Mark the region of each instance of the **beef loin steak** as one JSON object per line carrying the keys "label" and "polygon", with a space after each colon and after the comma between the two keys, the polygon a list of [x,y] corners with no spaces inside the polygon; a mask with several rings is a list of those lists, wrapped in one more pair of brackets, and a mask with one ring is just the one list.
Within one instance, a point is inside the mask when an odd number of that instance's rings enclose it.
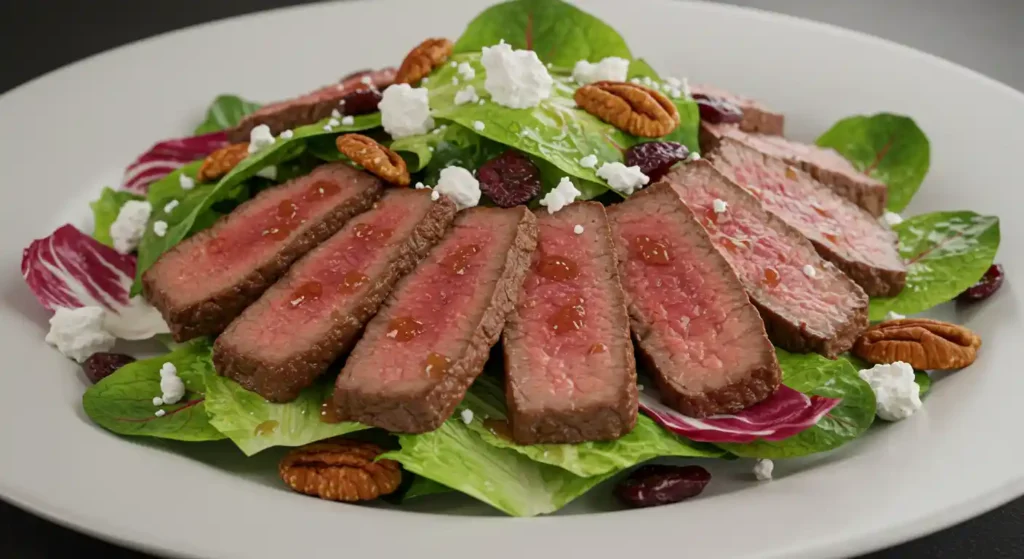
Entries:
{"label": "beef loin steak", "polygon": [[390,189],[370,210],[352,219],[336,234],[295,263],[285,276],[239,316],[215,342],[213,359],[217,372],[274,402],[292,401],[337,359],[350,349],[365,324],[376,312],[395,283],[410,271],[444,235],[455,216],[455,205],[444,196],[434,203],[428,190]]}
{"label": "beef loin steak", "polygon": [[885,212],[888,197],[887,185],[859,171],[845,158],[833,149],[789,140],[781,136],[746,133],[734,125],[719,125],[702,123],[700,130],[700,143],[703,151],[714,151],[722,137],[729,137],[744,143],[766,155],[780,159],[805,171],[821,183],[829,187],[839,195],[862,208],[876,218]]}
{"label": "beef loin steak", "polygon": [[[820,257],[811,243],[798,231],[764,209],[756,198],[715,169],[709,162],[703,160],[677,166],[663,180],[673,188],[704,228],[743,284],[751,300],[760,312],[770,339],[784,349],[797,352],[814,351],[832,358],[850,348],[856,338],[868,325],[867,313],[868,297],[860,287],[833,265]],[[805,265],[814,269],[813,277],[805,272]]]}
{"label": "beef loin steak", "polygon": [[751,303],[742,284],[702,227],[668,184],[659,183],[608,209],[633,332],[640,354],[655,379],[663,402],[684,414],[696,417],[737,412],[769,397],[780,384],[781,373],[773,348],[757,310]]}
{"label": "beef loin steak", "polygon": [[211,227],[198,233],[176,245],[158,259],[142,278],[144,297],[159,310],[169,325],[174,339],[179,342],[201,336],[219,334],[285,272],[294,261],[339,230],[351,217],[366,210],[381,196],[383,189],[381,181],[368,173],[353,168],[344,163],[333,163],[316,168],[309,174],[264,191],[219,220]]}
{"label": "beef loin steak", "polygon": [[376,317],[369,322],[361,340],[356,344],[337,379],[332,399],[334,417],[380,427],[393,432],[418,433],[436,429],[448,418],[482,368],[501,333],[507,317],[514,308],[536,244],[537,230],[534,215],[523,206],[507,209],[476,207],[463,211],[456,217],[453,228],[419,265],[396,285]]}
{"label": "beef loin steak", "polygon": [[757,101],[719,88],[704,84],[691,85],[691,95],[696,96],[704,96],[708,98],[721,100],[729,103],[740,109],[743,113],[742,121],[738,125],[742,131],[774,135],[782,135],[784,127],[784,115],[774,111]]}
{"label": "beef loin steak", "polygon": [[708,156],[711,163],[728,178],[745,188],[761,202],[764,208],[792,226],[808,238],[823,257],[837,266],[864,289],[869,296],[889,297],[897,295],[905,286],[907,269],[897,250],[897,235],[865,211],[815,180],[811,176],[780,159],[763,154],[747,144],[731,138],[721,138],[717,148]]}
{"label": "beef loin steak", "polygon": [[[635,363],[624,298],[618,277],[615,251],[603,205],[595,202],[578,202],[551,214],[544,212],[537,214],[537,246],[515,310],[510,316],[502,338],[506,373],[506,394],[512,438],[519,444],[566,443],[615,439],[631,431],[637,419],[637,395]],[[579,235],[573,231],[578,225],[584,228]]]}

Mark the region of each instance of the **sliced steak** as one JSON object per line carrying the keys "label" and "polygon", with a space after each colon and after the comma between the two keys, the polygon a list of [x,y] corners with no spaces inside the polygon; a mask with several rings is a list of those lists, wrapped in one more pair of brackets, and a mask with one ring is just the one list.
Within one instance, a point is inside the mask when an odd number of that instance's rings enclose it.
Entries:
{"label": "sliced steak", "polygon": [[536,244],[537,230],[534,216],[524,206],[508,209],[478,207],[461,212],[451,230],[414,271],[398,283],[375,318],[368,323],[362,339],[356,344],[338,378],[332,399],[334,416],[398,432],[417,433],[436,429],[448,418],[482,368],[501,333],[507,317],[514,308]]}
{"label": "sliced steak", "polygon": [[771,110],[759,102],[749,98],[734,94],[722,89],[707,85],[693,85],[690,92],[695,96],[701,95],[711,98],[725,101],[738,107],[744,114],[739,126],[742,131],[776,135],[782,135],[784,126],[784,115]]}
{"label": "sliced steak", "polygon": [[169,325],[175,340],[182,341],[201,336],[219,334],[285,272],[293,262],[339,230],[351,217],[368,209],[383,193],[383,185],[378,178],[342,163],[332,163],[318,168],[309,174],[263,192],[204,230],[180,243],[161,256],[143,276],[144,297],[159,310]]}
{"label": "sliced steak", "polygon": [[[867,296],[860,287],[833,265],[819,256],[811,243],[797,230],[764,209],[756,198],[727,178],[705,160],[675,167],[665,178],[702,225],[743,284],[751,300],[760,312],[770,340],[785,349],[798,352],[814,351],[832,358],[850,348],[854,340],[867,326]],[[715,212],[715,199],[728,204],[724,212]],[[805,265],[815,270],[813,278],[804,272]]]}
{"label": "sliced steak", "polygon": [[433,202],[428,190],[390,189],[373,209],[350,220],[343,229],[298,261],[285,276],[239,316],[215,342],[213,357],[217,372],[274,402],[290,401],[311,384],[338,358],[348,352],[365,324],[376,312],[395,283],[412,269],[443,236],[455,216],[455,204],[445,197]]}
{"label": "sliced steak", "polygon": [[609,217],[615,240],[623,286],[627,299],[632,331],[642,358],[656,381],[663,402],[685,414],[696,417],[735,412],[766,399],[778,387],[781,375],[773,347],[766,334],[763,322],[729,264],[718,252],[708,235],[669,185],[658,184],[631,196],[626,202],[609,207]]}
{"label": "sliced steak", "polygon": [[[617,439],[632,430],[637,416],[636,372],[625,301],[619,281],[615,251],[603,205],[595,202],[580,202],[552,214],[537,214],[538,244],[516,308],[509,319],[503,338],[506,373],[506,393],[512,437],[518,444],[565,443]],[[577,225],[584,227],[580,235],[573,231]]]}
{"label": "sliced steak", "polygon": [[845,158],[833,149],[792,141],[781,136],[745,133],[734,125],[720,125],[701,123],[700,142],[703,151],[711,151],[716,148],[721,138],[728,137],[741,141],[768,156],[780,159],[805,171],[821,183],[832,188],[837,194],[859,206],[877,218],[885,212],[887,201],[887,185],[859,171]]}
{"label": "sliced steak", "polygon": [[731,138],[721,138],[718,147],[709,155],[711,163],[727,177],[743,187],[760,200],[765,209],[779,217],[805,235],[824,258],[832,262],[863,288],[869,296],[894,296],[902,290],[906,282],[906,267],[898,252],[896,234],[862,209],[816,181],[811,176],[780,159],[763,154],[747,144]]}
{"label": "sliced steak", "polygon": [[337,109],[340,114],[359,114],[353,108],[340,103],[348,96],[353,95],[360,91],[381,91],[393,83],[396,70],[392,67],[376,71],[361,71],[346,77],[338,83],[328,85],[298,97],[265,105],[247,116],[234,128],[227,131],[229,140],[233,142],[244,142],[249,140],[251,130],[258,125],[267,124],[272,134],[277,135],[287,129],[314,123],[330,116],[333,110]]}

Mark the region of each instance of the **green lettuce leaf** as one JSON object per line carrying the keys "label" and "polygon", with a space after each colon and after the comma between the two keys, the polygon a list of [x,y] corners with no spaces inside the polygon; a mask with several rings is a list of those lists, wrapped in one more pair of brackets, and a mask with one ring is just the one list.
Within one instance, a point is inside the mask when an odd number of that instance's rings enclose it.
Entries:
{"label": "green lettuce leaf", "polygon": [[915,382],[919,385],[920,389],[920,396],[923,397],[931,390],[932,383],[932,379],[927,373],[919,371],[915,371]]}
{"label": "green lettuce leaf", "polygon": [[251,456],[267,448],[278,446],[294,447],[368,428],[360,424],[347,422],[327,423],[321,421],[321,406],[330,391],[331,382],[320,382],[300,393],[299,397],[291,402],[278,404],[269,402],[260,395],[245,389],[232,380],[216,374],[206,376],[206,406],[210,424],[234,442],[246,455]]}
{"label": "green lettuce leaf", "polygon": [[503,40],[518,49],[534,50],[542,61],[558,66],[571,67],[579,60],[598,61],[606,57],[615,56],[628,59],[633,58],[624,40],[616,31],[599,19],[560,0],[513,0],[489,8],[473,19],[455,45],[454,53],[478,51],[486,46],[492,46]]}
{"label": "green lettuce leaf", "polygon": [[872,298],[868,312],[871,320],[881,320],[890,311],[906,315],[918,313],[950,300],[978,281],[993,262],[1000,243],[999,221],[997,217],[981,215],[968,211],[930,213],[913,217],[893,227],[899,236],[899,253],[908,265],[907,284],[903,291],[894,297]]}
{"label": "green lettuce leaf", "polygon": [[784,384],[803,393],[832,398],[839,398],[843,401],[828,413],[814,426],[792,437],[779,441],[757,441],[743,444],[725,443],[718,446],[740,457],[761,458],[789,458],[832,450],[862,435],[871,425],[875,417],[876,405],[875,397],[869,385],[859,378],[857,369],[845,358],[830,360],[816,354],[798,354],[776,349],[779,362],[782,369]]}
{"label": "green lettuce leaf", "polygon": [[415,476],[408,488],[401,496],[401,503],[411,499],[435,494],[448,493],[454,491],[450,488],[433,480],[421,476]]}
{"label": "green lettuce leaf", "polygon": [[92,236],[100,243],[112,247],[113,243],[110,233],[110,227],[116,219],[122,206],[127,202],[133,200],[140,200],[144,197],[125,190],[115,190],[105,186],[102,192],[100,198],[90,203],[94,219],[94,231]]}
{"label": "green lettuce leaf", "polygon": [[[223,439],[223,435],[210,424],[205,408],[205,377],[212,374],[211,345],[206,339],[198,339],[179,346],[167,355],[128,364],[89,388],[83,396],[83,408],[87,415],[100,426],[117,434],[154,437],[184,441],[207,441]],[[159,369],[167,362],[174,363],[186,388],[186,394],[177,404],[154,406],[152,400],[161,394]],[[166,414],[160,417],[154,414],[162,408]]]}
{"label": "green lettuce leaf", "polygon": [[910,117],[886,113],[867,116],[863,115],[849,117],[839,121],[817,139],[817,145],[835,149],[853,164],[855,168],[888,185],[888,209],[895,212],[903,210],[915,194],[928,171],[930,162],[930,145],[927,137]]}
{"label": "green lettuce leaf", "polygon": [[260,108],[260,104],[245,100],[238,96],[229,94],[224,94],[216,97],[207,110],[205,121],[194,130],[194,135],[200,135],[230,128],[237,126],[245,116]]}

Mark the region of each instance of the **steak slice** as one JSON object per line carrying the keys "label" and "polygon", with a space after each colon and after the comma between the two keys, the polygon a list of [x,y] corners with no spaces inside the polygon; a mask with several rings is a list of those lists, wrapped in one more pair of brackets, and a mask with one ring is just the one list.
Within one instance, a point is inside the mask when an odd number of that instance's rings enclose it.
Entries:
{"label": "steak slice", "polygon": [[373,209],[350,220],[343,229],[298,261],[285,276],[239,316],[215,342],[213,357],[217,372],[274,402],[290,401],[328,369],[331,363],[351,349],[364,325],[376,312],[395,283],[412,269],[443,236],[455,216],[455,205],[445,197],[433,202],[428,190],[390,189]]}
{"label": "steak slice", "polygon": [[227,131],[228,139],[234,143],[249,141],[251,129],[265,123],[275,136],[287,129],[314,123],[330,116],[336,108],[340,114],[358,114],[349,108],[339,103],[349,95],[362,90],[383,90],[393,82],[396,71],[393,67],[380,70],[359,72],[346,77],[338,83],[325,86],[298,97],[265,105],[247,116],[235,127]]}
{"label": "steak slice", "polygon": [[339,230],[351,217],[368,209],[383,193],[380,179],[342,163],[331,163],[317,168],[309,174],[263,192],[220,219],[210,228],[197,233],[164,253],[142,277],[144,297],[159,310],[169,325],[174,339],[179,342],[201,336],[219,334],[285,272],[294,261]]}
{"label": "steak slice", "polygon": [[708,235],[669,185],[657,184],[610,208],[609,213],[633,334],[642,358],[654,377],[664,403],[687,415],[698,417],[739,411],[763,400],[772,394],[780,383],[781,371],[761,318],[729,264],[718,252]]}
{"label": "steak slice", "polygon": [[906,284],[906,267],[897,250],[897,235],[868,213],[816,181],[811,176],[779,159],[765,155],[750,146],[731,138],[722,138],[716,150],[709,155],[711,163],[731,180],[744,187],[760,200],[765,209],[779,217],[799,231],[812,242],[819,254],[837,266],[864,289],[869,296],[896,296]]}
{"label": "steak slice", "polygon": [[691,85],[691,95],[696,96],[704,96],[725,101],[738,107],[744,114],[739,126],[742,131],[775,135],[782,135],[784,126],[784,115],[771,110],[756,100],[734,94],[722,89],[708,85]]}
{"label": "steak slice", "polygon": [[[715,245],[732,267],[763,319],[769,338],[784,349],[797,352],[814,351],[832,358],[850,348],[854,340],[867,326],[867,296],[860,287],[833,265],[820,257],[810,242],[798,231],[764,209],[755,197],[731,181],[705,160],[675,167],[665,178],[709,234]],[[727,203],[726,211],[719,213],[714,212],[715,199]],[[814,267],[815,277],[809,277],[802,269],[807,265]]]}
{"label": "steak slice", "polygon": [[781,136],[745,133],[734,125],[716,125],[702,122],[700,131],[701,137],[700,141],[703,151],[711,151],[716,148],[721,138],[728,137],[743,142],[767,156],[777,158],[803,170],[841,196],[862,208],[876,218],[884,213],[887,203],[887,185],[859,171],[845,158],[833,149],[792,141]]}
{"label": "steak slice", "polygon": [[534,216],[523,206],[507,209],[476,207],[460,213],[452,229],[411,274],[400,281],[351,353],[336,382],[333,398],[334,416],[398,432],[414,433],[434,430],[448,418],[482,368],[501,333],[507,317],[514,308],[536,244],[537,230]]}
{"label": "steak slice", "polygon": [[[581,201],[552,214],[542,213],[537,216],[537,247],[515,311],[511,314],[503,336],[506,376],[506,393],[512,437],[518,444],[565,443],[615,439],[628,433],[635,425],[637,414],[636,369],[624,296],[619,282],[615,252],[603,204]],[[584,227],[580,235],[573,231],[577,225]]]}

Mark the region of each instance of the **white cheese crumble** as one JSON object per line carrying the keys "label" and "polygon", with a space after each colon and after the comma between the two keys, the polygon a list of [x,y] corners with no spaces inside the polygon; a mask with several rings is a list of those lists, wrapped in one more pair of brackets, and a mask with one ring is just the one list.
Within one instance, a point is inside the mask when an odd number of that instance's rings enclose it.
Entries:
{"label": "white cheese crumble", "polygon": [[630,195],[635,191],[640,189],[650,181],[649,177],[641,172],[639,166],[632,166],[628,167],[621,163],[617,162],[603,164],[597,171],[597,175],[601,178],[605,180],[612,189],[625,195]]}
{"label": "white cheese crumble", "polygon": [[183,173],[179,175],[179,183],[180,187],[184,190],[191,190],[195,185],[195,180]]}
{"label": "white cheese crumble", "polygon": [[457,68],[459,64],[458,61],[452,60],[449,64],[451,68]]}
{"label": "white cheese crumble", "polygon": [[883,321],[887,321],[898,320],[906,318],[906,316],[892,311],[888,311],[883,320]]}
{"label": "white cheese crumble", "polygon": [[457,91],[454,97],[454,103],[457,105],[461,105],[479,101],[479,98],[474,86],[468,84],[467,86]]}
{"label": "white cheese crumble", "polygon": [[155,412],[155,416],[158,417],[163,417],[166,413],[166,411],[162,409],[160,409]]}
{"label": "white cheese crumble", "polygon": [[581,158],[579,161],[580,166],[586,168],[596,168],[598,160],[595,154],[591,154]]}
{"label": "white cheese crumble", "polygon": [[162,397],[157,396],[152,399],[152,404],[155,406],[160,406],[164,405],[164,403]]}
{"label": "white cheese crumble", "polygon": [[758,459],[753,469],[753,473],[758,481],[771,481],[774,465],[773,461],[769,459]]}
{"label": "white cheese crumble", "polygon": [[859,370],[859,377],[869,384],[875,394],[877,405],[876,411],[879,418],[889,421],[895,421],[907,418],[923,406],[920,397],[920,387],[915,381],[914,369],[906,362],[898,361],[890,364],[879,364],[869,369]]}
{"label": "white cheese crumble", "polygon": [[688,156],[687,160],[690,161],[697,161],[701,159],[701,155],[697,152],[693,152]]}
{"label": "white cheese crumble", "polygon": [[121,208],[115,220],[109,229],[115,250],[122,254],[127,254],[135,250],[141,240],[152,211],[152,207],[148,201],[131,200],[125,203]]}
{"label": "white cheese crumble", "polygon": [[513,50],[510,45],[503,43],[482,49],[481,63],[486,71],[485,88],[495,103],[516,109],[535,107],[541,101],[550,97],[553,84],[553,80],[544,65],[540,61],[535,52],[527,50]]}
{"label": "white cheese crumble", "polygon": [[626,80],[630,63],[629,60],[617,57],[607,57],[596,63],[591,63],[585,60],[581,60],[576,63],[573,70],[573,78],[578,84],[583,85],[599,81],[611,81],[622,82]]}
{"label": "white cheese crumble", "polygon": [[481,121],[478,120],[473,123],[473,128],[477,131],[483,131],[485,128],[485,123]]}
{"label": "white cheese crumble", "polygon": [[444,169],[440,172],[439,179],[434,191],[435,194],[443,194],[455,202],[456,207],[461,210],[479,205],[481,194],[478,180],[467,169],[456,166],[451,166]]}
{"label": "white cheese crumble", "polygon": [[271,165],[263,168],[255,174],[257,176],[271,180],[276,180],[278,171],[277,166]]}
{"label": "white cheese crumble", "polygon": [[806,277],[814,279],[817,275],[817,271],[813,266],[808,264],[803,266],[802,271]]}
{"label": "white cheese crumble", "polygon": [[903,222],[903,219],[901,215],[897,213],[889,211],[885,211],[882,216],[882,222],[891,227],[899,224]]}
{"label": "white cheese crumble", "polygon": [[540,205],[546,207],[549,214],[555,213],[573,202],[581,193],[568,177],[562,177],[556,187],[547,193],[539,202]]}
{"label": "white cheese crumble", "polygon": [[465,409],[461,411],[460,415],[463,422],[468,425],[468,424],[472,423],[474,416],[473,411],[469,409]]}
{"label": "white cheese crumble", "polygon": [[337,127],[340,123],[340,121],[336,119],[333,118],[328,121],[326,127],[332,128]]}
{"label": "white cheese crumble", "polygon": [[430,82],[429,77],[425,77],[420,80],[420,84],[422,85],[426,85]]}
{"label": "white cheese crumble", "polygon": [[578,224],[576,225],[575,225],[573,230],[574,234],[579,235],[583,234],[585,230],[583,226],[579,224]]}
{"label": "white cheese crumble", "polygon": [[165,404],[175,404],[185,395],[185,387],[182,379],[178,376],[178,372],[174,364],[169,362],[165,362],[160,369],[160,386],[162,393],[161,398]]}
{"label": "white cheese crumble", "polygon": [[408,84],[395,84],[384,90],[379,106],[383,127],[394,139],[426,133],[434,127],[434,122],[430,115],[428,92],[425,88],[413,88]]}
{"label": "white cheese crumble", "polygon": [[262,124],[253,128],[250,133],[250,137],[248,149],[248,153],[252,154],[274,143],[275,139],[268,125]]}
{"label": "white cheese crumble", "polygon": [[287,129],[280,133],[279,137],[285,139],[291,139],[294,135],[294,131],[290,129]]}
{"label": "white cheese crumble", "polygon": [[170,214],[179,204],[179,200],[172,200],[166,204],[163,209],[165,213]]}
{"label": "white cheese crumble", "polygon": [[159,220],[154,222],[153,226],[153,230],[154,234],[158,237],[163,237],[167,234],[168,225],[166,221]]}
{"label": "white cheese crumble", "polygon": [[336,108],[331,111],[330,115],[332,118],[339,119],[343,116],[341,114]]}
{"label": "white cheese crumble", "polygon": [[459,85],[460,83],[460,81],[458,77],[453,77],[451,80],[451,85]]}
{"label": "white cheese crumble", "polygon": [[464,80],[472,80],[475,76],[475,70],[468,62],[463,62],[458,65],[457,70]]}
{"label": "white cheese crumble", "polygon": [[712,203],[714,213],[719,214],[726,212],[728,205],[728,203],[720,199],[715,198]]}
{"label": "white cheese crumble", "polygon": [[416,189],[424,189],[428,187],[421,182],[417,182],[414,187]]}
{"label": "white cheese crumble", "polygon": [[116,338],[103,327],[105,313],[104,308],[92,306],[73,309],[59,307],[49,321],[50,329],[45,338],[46,342],[54,346],[67,357],[79,362],[83,362],[94,353],[108,351],[114,346]]}
{"label": "white cheese crumble", "polygon": [[431,201],[435,201],[439,200],[440,196],[440,193],[435,190],[431,192]]}
{"label": "white cheese crumble", "polygon": [[347,115],[343,117],[342,116],[340,123],[344,126],[350,126],[354,125],[354,117],[351,115]]}

